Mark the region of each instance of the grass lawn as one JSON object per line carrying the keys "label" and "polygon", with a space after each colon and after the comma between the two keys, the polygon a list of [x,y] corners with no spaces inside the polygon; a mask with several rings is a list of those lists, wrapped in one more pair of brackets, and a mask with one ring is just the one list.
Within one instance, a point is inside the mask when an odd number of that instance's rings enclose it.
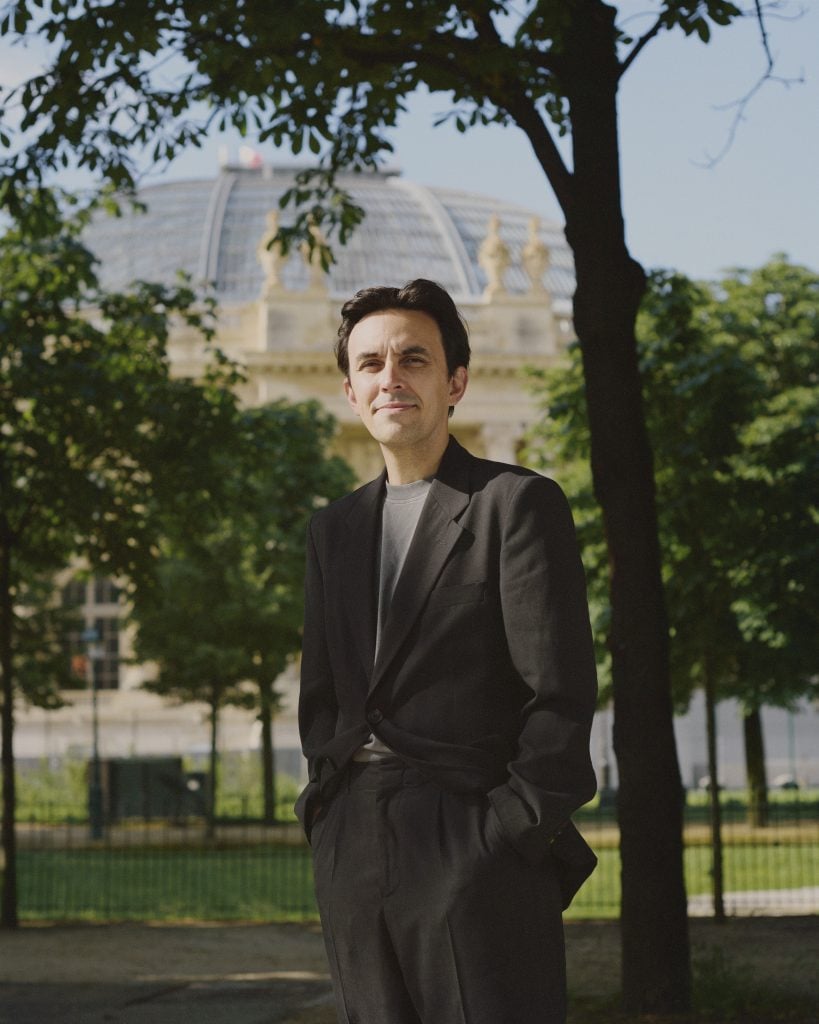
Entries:
{"label": "grass lawn", "polygon": [[[302,920],[315,916],[309,851],[303,846],[287,847],[266,844],[224,849],[219,848],[29,849],[19,851],[19,891],[21,914],[27,920],[227,920],[272,921]],[[725,848],[725,891],[789,888],[816,885],[819,878],[819,846],[794,843],[780,846],[743,844]],[[574,919],[616,917],[619,911],[619,857],[616,849],[601,849],[599,866],[566,915]],[[710,892],[710,848],[696,845],[685,850],[687,889],[691,895]]]}
{"label": "grass lawn", "polygon": [[[724,861],[724,887],[726,892],[777,889],[794,889],[819,884],[819,846],[807,843],[793,843],[775,846],[745,844],[726,847]],[[619,852],[614,849],[598,850],[599,864],[591,878],[581,890],[566,916],[571,919],[616,917],[619,913]],[[685,849],[685,868],[687,892],[691,896],[711,892],[711,849],[706,846],[690,846]]]}
{"label": "grass lawn", "polygon": [[302,847],[256,846],[232,849],[204,849],[32,850],[21,851],[18,858],[19,904],[23,920],[219,920],[276,921],[301,920],[316,915],[309,853]]}

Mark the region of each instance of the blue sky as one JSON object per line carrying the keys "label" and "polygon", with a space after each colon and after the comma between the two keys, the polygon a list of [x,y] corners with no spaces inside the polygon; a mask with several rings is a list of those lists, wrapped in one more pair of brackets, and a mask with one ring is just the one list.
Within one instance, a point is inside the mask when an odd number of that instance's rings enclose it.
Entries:
{"label": "blue sky", "polygon": [[[706,168],[707,157],[721,151],[727,139],[734,111],[714,109],[747,93],[766,66],[757,31],[752,20],[718,31],[708,46],[677,33],[659,37],[647,46],[622,81],[620,101],[622,183],[628,242],[634,256],[647,266],[672,266],[694,276],[710,277],[731,266],[756,266],[779,250],[819,271],[819,3],[814,1],[799,21],[770,21],[771,41],[779,76],[804,79],[804,84],[767,83],[750,102],[731,148],[714,168]],[[439,98],[419,99],[397,138],[397,162],[408,176],[425,184],[454,185],[516,201],[559,218],[557,206],[521,132],[491,128],[465,137],[448,128],[430,129],[430,112],[442,109]]]}
{"label": "blue sky", "polygon": [[[731,266],[757,266],[778,250],[819,271],[819,2],[796,0],[782,7],[799,18],[771,16],[768,26],[778,76],[803,82],[769,82],[751,99],[732,145],[714,168],[704,164],[725,146],[734,110],[720,108],[751,90],[766,65],[755,20],[750,19],[716,31],[709,46],[674,32],[653,40],[630,69],[621,85],[620,110],[623,198],[628,240],[633,255],[647,267],[671,266],[697,277],[713,277]],[[395,154],[391,162],[407,177],[424,184],[456,187],[517,202],[559,221],[560,213],[524,136],[517,129],[483,128],[461,135],[448,125],[432,128],[433,116],[447,108],[445,96],[417,95],[394,135]],[[220,145],[237,157],[240,140],[231,136],[215,137],[205,149],[183,154],[162,178],[209,177],[217,172]],[[7,81],[24,68],[36,66],[33,56],[0,44],[0,76]],[[641,12],[652,9],[652,0],[626,0],[616,6],[634,15],[626,26],[637,35],[651,23]],[[285,163],[288,156],[260,146],[265,161]]]}

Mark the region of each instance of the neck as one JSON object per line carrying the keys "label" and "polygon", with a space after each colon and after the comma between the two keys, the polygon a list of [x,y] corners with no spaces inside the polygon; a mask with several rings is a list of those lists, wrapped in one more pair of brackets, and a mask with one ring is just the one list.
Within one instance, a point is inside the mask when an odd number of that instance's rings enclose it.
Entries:
{"label": "neck", "polygon": [[437,471],[449,441],[448,432],[443,441],[427,448],[410,447],[406,448],[389,448],[382,444],[381,448],[385,463],[389,484],[406,484],[430,477]]}

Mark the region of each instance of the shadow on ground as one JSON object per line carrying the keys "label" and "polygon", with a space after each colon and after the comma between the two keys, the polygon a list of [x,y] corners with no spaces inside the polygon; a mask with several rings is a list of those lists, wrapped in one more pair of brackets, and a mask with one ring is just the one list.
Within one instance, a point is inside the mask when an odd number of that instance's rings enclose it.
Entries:
{"label": "shadow on ground", "polygon": [[[334,1024],[330,985],[320,932],[315,925],[120,925],[26,926],[15,932],[0,932],[0,1024],[222,1024]],[[819,917],[732,919],[721,925],[703,919],[690,922],[700,1010],[685,1022],[760,1024],[775,1021],[809,1024],[816,1021],[819,996],[813,955],[819,936]],[[568,968],[572,1007],[569,1024],[595,1024],[625,1021],[616,1011],[619,980],[619,937],[615,922],[572,922],[567,925]]]}

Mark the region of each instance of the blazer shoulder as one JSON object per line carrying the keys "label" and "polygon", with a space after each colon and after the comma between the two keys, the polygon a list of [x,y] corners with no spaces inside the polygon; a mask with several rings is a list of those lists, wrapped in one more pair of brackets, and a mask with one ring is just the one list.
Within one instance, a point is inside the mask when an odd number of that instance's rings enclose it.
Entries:
{"label": "blazer shoulder", "polygon": [[511,501],[514,497],[526,493],[556,500],[566,500],[563,490],[555,480],[527,467],[503,463],[472,456],[473,462],[472,478],[475,494],[483,490],[507,501]]}
{"label": "blazer shoulder", "polygon": [[351,492],[315,510],[310,519],[310,530],[315,533],[334,528],[338,524],[345,522],[361,503],[376,498],[381,488],[382,478],[378,477],[362,485]]}

